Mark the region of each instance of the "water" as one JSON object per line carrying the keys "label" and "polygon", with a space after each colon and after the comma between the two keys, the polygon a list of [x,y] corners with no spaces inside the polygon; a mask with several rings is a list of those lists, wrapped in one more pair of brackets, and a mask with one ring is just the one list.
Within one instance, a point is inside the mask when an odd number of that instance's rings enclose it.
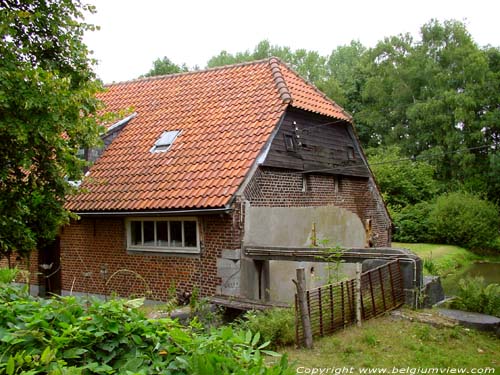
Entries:
{"label": "water", "polygon": [[476,277],[480,276],[484,278],[485,284],[489,284],[494,283],[500,284],[500,263],[486,263],[474,263],[464,268],[457,271],[456,273],[449,275],[441,280],[444,291],[447,296],[455,295],[459,288],[458,283],[460,279],[467,277]]}

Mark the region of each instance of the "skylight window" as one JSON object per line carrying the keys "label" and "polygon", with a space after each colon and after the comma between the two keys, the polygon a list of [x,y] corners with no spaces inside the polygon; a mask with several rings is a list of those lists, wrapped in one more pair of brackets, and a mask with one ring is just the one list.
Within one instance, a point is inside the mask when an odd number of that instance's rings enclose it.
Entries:
{"label": "skylight window", "polygon": [[154,145],[150,151],[153,153],[154,152],[166,152],[171,146],[177,137],[180,133],[180,131],[164,131]]}

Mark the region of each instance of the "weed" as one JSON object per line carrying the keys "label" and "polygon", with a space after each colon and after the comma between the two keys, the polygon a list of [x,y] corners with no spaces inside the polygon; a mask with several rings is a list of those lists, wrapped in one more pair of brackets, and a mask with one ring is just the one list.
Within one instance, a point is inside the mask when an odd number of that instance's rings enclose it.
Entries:
{"label": "weed", "polygon": [[438,275],[438,267],[436,263],[432,258],[432,251],[430,255],[428,258],[424,258],[423,261],[423,266],[427,273],[431,275]]}
{"label": "weed", "polygon": [[250,311],[244,314],[243,318],[236,321],[236,326],[256,332],[260,332],[263,341],[269,341],[272,348],[293,344],[295,341],[295,316],[292,309],[280,308],[275,308],[262,311]]}
{"label": "weed", "polygon": [[316,257],[320,260],[327,263],[327,284],[331,284],[340,281],[343,277],[340,271],[342,263],[346,262],[341,259],[345,250],[339,245],[333,247],[329,246],[330,239],[321,239],[320,242],[320,246],[323,251],[323,255]]}
{"label": "weed", "polygon": [[141,301],[112,300],[104,302],[100,300],[91,300],[87,306],[75,297],[64,297],[43,300],[33,297],[12,286],[2,284],[0,288],[0,331],[2,335],[0,342],[0,373],[13,374],[118,374],[158,374],[162,373],[189,374],[199,373],[208,374],[216,373],[255,374],[291,374],[285,357],[273,365],[266,365],[263,355],[278,355],[267,350],[267,343],[259,344],[261,334],[225,327],[205,333],[200,330],[200,323],[195,320],[188,328],[170,319],[146,320],[142,312],[135,308]]}
{"label": "weed", "polygon": [[0,268],[0,283],[9,283],[13,282],[19,273],[19,270],[16,268]]}
{"label": "weed", "polygon": [[376,336],[373,332],[369,331],[368,331],[364,333],[362,337],[362,342],[369,346],[373,347],[377,346],[378,342]]}
{"label": "weed", "polygon": [[477,277],[475,278],[470,278],[460,279],[459,284],[459,290],[455,299],[450,303],[451,307],[461,310],[482,313],[500,317],[500,284],[490,284],[486,286],[482,277]]}

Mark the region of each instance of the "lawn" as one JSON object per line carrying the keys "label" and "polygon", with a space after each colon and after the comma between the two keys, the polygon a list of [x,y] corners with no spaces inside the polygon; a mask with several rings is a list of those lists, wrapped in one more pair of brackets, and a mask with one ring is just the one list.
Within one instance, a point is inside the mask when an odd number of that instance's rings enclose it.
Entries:
{"label": "lawn", "polygon": [[[387,368],[391,370],[395,367],[400,368],[433,368],[462,367],[471,368],[486,367],[500,369],[500,340],[492,334],[473,331],[459,326],[448,328],[437,328],[428,324],[396,319],[388,316],[364,322],[362,328],[350,327],[331,336],[315,340],[313,350],[287,348],[281,351],[288,353],[290,361],[295,361],[294,365],[299,373],[306,368],[337,368],[353,367],[355,372],[360,368],[372,368],[376,367]],[[426,310],[425,315],[436,314]],[[408,316],[415,313],[407,310]]]}
{"label": "lawn", "polygon": [[[412,243],[400,243],[394,242],[391,247],[398,248],[407,248],[419,256],[425,261],[433,263],[437,274],[441,276],[445,276],[450,273],[452,273],[456,270],[477,261],[483,261],[500,262],[500,255],[492,255],[484,256],[476,254],[462,247],[451,245]],[[424,269],[424,273],[428,273],[428,269]]]}

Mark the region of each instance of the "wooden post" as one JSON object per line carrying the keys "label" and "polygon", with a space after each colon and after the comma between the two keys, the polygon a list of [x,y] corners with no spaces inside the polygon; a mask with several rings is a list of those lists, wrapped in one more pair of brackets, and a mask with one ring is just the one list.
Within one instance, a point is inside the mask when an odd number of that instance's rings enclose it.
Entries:
{"label": "wooden post", "polygon": [[306,291],[305,268],[297,268],[296,273],[297,281],[293,280],[297,290],[298,303],[300,312],[304,335],[305,343],[306,348],[311,349],[313,346],[312,331],[310,319],[306,297]]}
{"label": "wooden post", "polygon": [[356,267],[355,288],[355,302],[356,318],[356,322],[358,327],[361,327],[361,273],[362,267],[361,263],[356,263]]}

